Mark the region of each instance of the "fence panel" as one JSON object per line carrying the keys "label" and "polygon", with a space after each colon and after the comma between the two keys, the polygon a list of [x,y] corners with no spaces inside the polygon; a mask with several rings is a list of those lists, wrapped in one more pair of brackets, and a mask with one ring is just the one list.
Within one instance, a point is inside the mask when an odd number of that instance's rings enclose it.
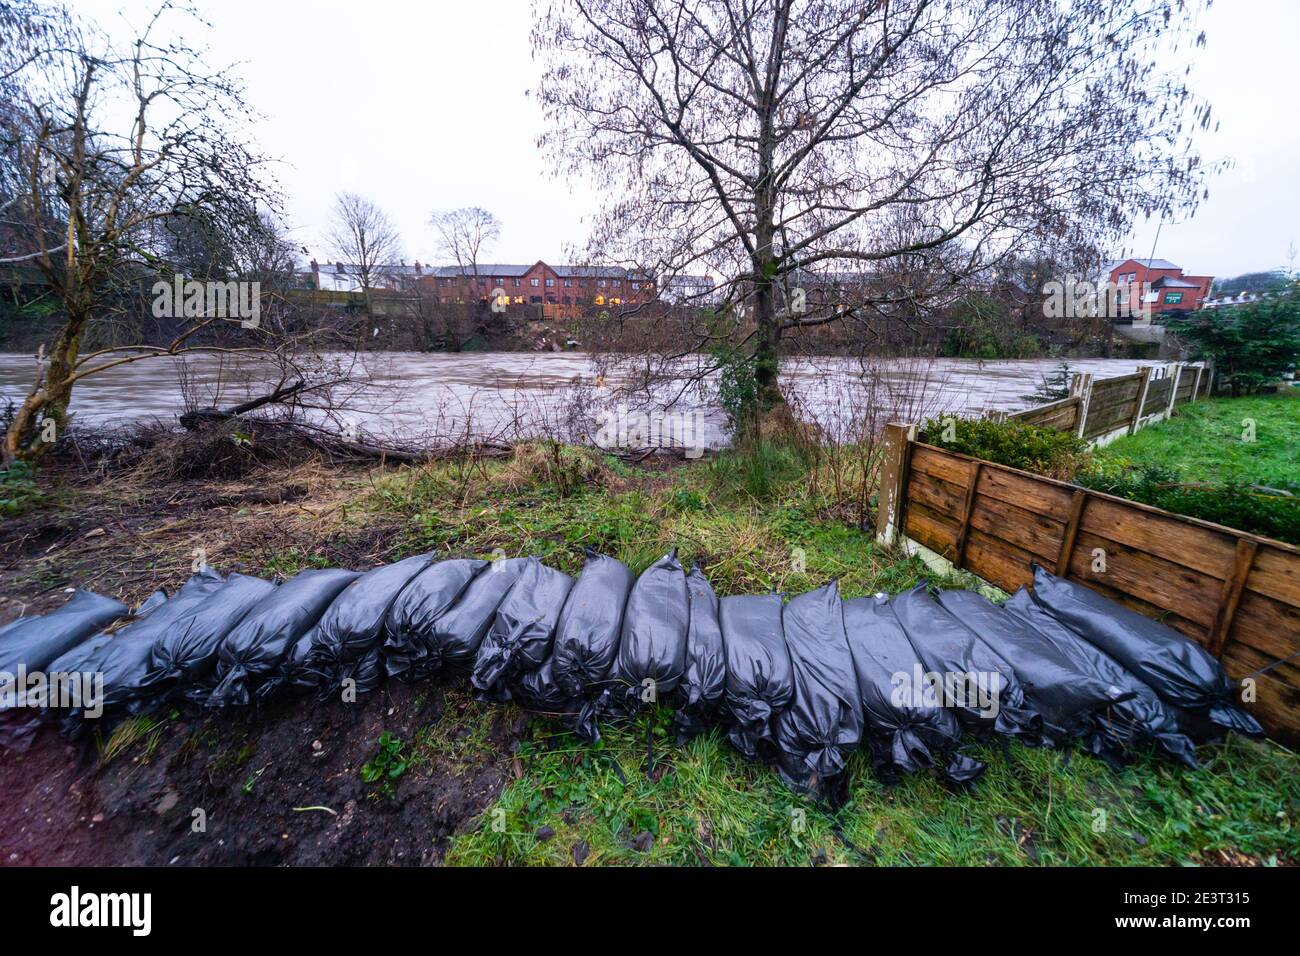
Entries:
{"label": "fence panel", "polygon": [[[1031,583],[1033,562],[1087,586],[1143,614],[1164,621],[1218,656],[1233,679],[1253,678],[1259,702],[1248,706],[1274,738],[1290,743],[1300,742],[1300,548],[906,439],[905,426],[889,426],[905,451],[883,473],[881,529],[889,528],[1009,592]],[[1127,387],[1122,393],[1135,403],[1137,394]],[[891,544],[894,538],[882,530],[881,541]],[[1163,392],[1167,404],[1173,380]]]}

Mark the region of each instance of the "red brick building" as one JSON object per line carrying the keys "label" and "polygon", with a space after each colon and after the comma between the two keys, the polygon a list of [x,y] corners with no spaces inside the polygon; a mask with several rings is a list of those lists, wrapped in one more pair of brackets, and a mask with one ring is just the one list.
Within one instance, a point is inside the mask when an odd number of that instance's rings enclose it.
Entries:
{"label": "red brick building", "polygon": [[1149,309],[1153,319],[1173,314],[1182,314],[1198,311],[1209,294],[1214,277],[1187,275],[1174,263],[1161,259],[1127,259],[1111,266],[1108,281],[1118,287],[1121,305],[1127,302],[1138,302],[1143,309]]}
{"label": "red brick building", "polygon": [[509,304],[567,307],[576,310],[589,306],[614,306],[643,304],[655,300],[655,284],[652,280],[621,267],[599,266],[551,266],[541,260],[531,265],[485,263],[477,266],[477,277],[467,274],[458,266],[426,267],[419,284],[443,302],[487,301],[493,294],[504,295]]}

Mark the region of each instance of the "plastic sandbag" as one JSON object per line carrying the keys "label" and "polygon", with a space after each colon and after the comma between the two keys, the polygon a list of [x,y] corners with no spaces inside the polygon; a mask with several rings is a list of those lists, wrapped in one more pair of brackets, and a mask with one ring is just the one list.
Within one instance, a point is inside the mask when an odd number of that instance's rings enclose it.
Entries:
{"label": "plastic sandbag", "polygon": [[261,579],[233,573],[222,586],[186,613],[173,620],[168,630],[156,638],[151,654],[151,670],[144,682],[158,693],[178,683],[184,696],[196,701],[204,698],[211,685],[207,680],[215,667],[221,642],[257,604],[275,592],[275,585]]}
{"label": "plastic sandbag", "polygon": [[391,605],[403,588],[432,561],[426,553],[376,568],[363,574],[346,587],[333,602],[314,629],[310,657],[310,668],[318,674],[323,696],[343,686],[343,681],[355,680],[355,690],[362,692],[370,690],[378,683],[370,666],[361,669],[362,662],[383,638],[386,618]]}
{"label": "plastic sandbag", "polygon": [[432,639],[426,642],[429,657],[436,659],[436,663],[426,662],[427,666],[462,669],[471,667],[485,635],[492,625],[497,609],[531,559],[527,558],[497,559],[473,580],[458,601],[434,622]]}
{"label": "plastic sandbag", "polygon": [[633,583],[633,575],[626,565],[615,559],[587,549],[584,567],[573,587],[557,622],[553,654],[552,677],[566,695],[575,697],[597,688],[608,680],[618,652],[620,634],[629,593]]}
{"label": "plastic sandbag", "polygon": [[858,746],[862,738],[863,718],[853,659],[846,638],[842,603],[834,581],[823,588],[794,597],[785,606],[781,623],[792,666],[794,694],[789,707],[777,714],[774,725],[778,771],[792,786],[842,803],[845,768],[849,754]]}
{"label": "plastic sandbag", "polygon": [[[621,562],[587,549],[585,566],[569,593],[556,625],[553,649],[541,667],[524,675],[519,682],[517,695],[520,702],[531,708],[570,715],[570,728],[581,737],[592,742],[599,739],[597,720],[608,708],[611,693],[610,676],[618,650],[621,629],[628,595],[633,583],[633,573]],[[584,703],[585,696],[594,691],[601,692],[598,701]]]}
{"label": "plastic sandbag", "polygon": [[62,606],[47,614],[21,617],[0,628],[0,686],[17,679],[20,668],[30,672],[44,671],[50,663],[95,633],[129,613],[129,608],[121,602],[92,592],[78,589]]}
{"label": "plastic sandbag", "polygon": [[282,691],[304,693],[319,687],[322,676],[311,666],[311,656],[317,634],[317,625],[313,625],[291,645],[278,667],[255,691],[258,702],[265,702]]}
{"label": "plastic sandbag", "polygon": [[1034,597],[1051,615],[1123,665],[1158,694],[1167,703],[1205,717],[1216,726],[1250,736],[1263,736],[1263,730],[1255,719],[1235,705],[1232,684],[1220,663],[1200,646],[1168,626],[1145,617],[1081,585],[1055,577],[1040,566],[1034,566]]}
{"label": "plastic sandbag", "polygon": [[737,750],[753,760],[772,740],[771,721],[775,714],[788,705],[794,693],[793,672],[789,653],[782,632],[782,599],[776,594],[756,596],[730,596],[720,599],[719,617],[726,656],[726,679],[725,702],[732,721],[728,736]]}
{"label": "plastic sandbag", "polygon": [[[173,596],[150,611],[142,618],[126,625],[82,662],[80,669],[102,675],[102,706],[105,714],[116,715],[125,707],[138,712],[147,709],[158,700],[155,696],[148,693],[146,679],[151,667],[152,649],[157,639],[168,632],[171,626],[224,584],[224,578],[209,567],[191,577]],[[82,711],[73,710],[66,716],[65,732],[75,736],[84,726]]]}
{"label": "plastic sandbag", "polygon": [[613,674],[614,679],[627,686],[624,703],[635,709],[643,703],[662,700],[679,686],[685,669],[689,611],[685,573],[674,551],[656,561],[639,576],[628,597]]}
{"label": "plastic sandbag", "polygon": [[[943,706],[939,692],[924,693],[925,667],[899,623],[886,595],[844,601],[845,629],[860,693],[873,771],[886,782],[893,782],[899,774],[938,767],[953,784],[973,783],[987,769],[983,763],[958,752],[962,731],[954,711]],[[900,684],[923,690],[918,694],[895,694]]]}
{"label": "plastic sandbag", "polygon": [[1062,744],[1079,735],[1091,724],[1090,715],[1097,711],[1135,695],[1114,683],[1097,680],[1078,668],[1052,642],[1019,619],[973,591],[941,591],[938,597],[939,604],[995,650],[1013,667],[1031,706],[1043,715],[1045,733],[1054,743]]}
{"label": "plastic sandbag", "polygon": [[486,698],[501,701],[511,699],[508,683],[523,674],[541,667],[552,648],[557,621],[574,582],[570,576],[531,559],[497,610],[493,623],[483,639],[473,666],[470,683]]}
{"label": "plastic sandbag", "polygon": [[687,589],[690,614],[686,645],[686,667],[681,686],[683,700],[674,717],[679,740],[704,732],[715,720],[726,688],[726,656],[719,617],[719,601],[707,579],[697,566],[687,574]]}
{"label": "plastic sandbag", "polygon": [[[1011,666],[987,644],[936,603],[922,584],[894,598],[892,604],[899,623],[929,671],[937,675],[942,685],[942,699],[946,705],[955,708],[958,718],[967,729],[978,735],[987,735],[992,732],[1015,736],[1032,746],[1041,742],[1042,716],[1027,706],[1023,689]],[[920,689],[911,686],[913,695]]]}
{"label": "plastic sandbag", "polygon": [[382,649],[387,676],[413,680],[425,679],[437,670],[441,662],[433,640],[435,622],[454,605],[477,575],[489,566],[487,561],[473,559],[454,559],[436,562],[415,576],[394,601],[389,610],[385,624],[386,639]]}
{"label": "plastic sandbag", "polygon": [[1085,750],[1117,767],[1131,758],[1132,753],[1154,747],[1167,756],[1194,769],[1198,766],[1193,741],[1181,731],[1175,711],[1163,702],[1155,692],[1102,650],[1098,649],[1053,617],[1036,602],[1029,591],[1022,587],[1006,603],[1004,607],[1050,641],[1070,659],[1074,665],[1101,681],[1113,684],[1134,696],[1113,705],[1104,713],[1094,715],[1092,728],[1085,737]]}
{"label": "plastic sandbag", "polygon": [[291,647],[318,622],[326,610],[343,589],[359,576],[358,572],[339,569],[312,569],[303,571],[281,584],[274,592],[258,602],[221,642],[218,653],[216,673],[216,686],[207,699],[207,707],[246,706],[250,701],[250,693],[275,674]]}

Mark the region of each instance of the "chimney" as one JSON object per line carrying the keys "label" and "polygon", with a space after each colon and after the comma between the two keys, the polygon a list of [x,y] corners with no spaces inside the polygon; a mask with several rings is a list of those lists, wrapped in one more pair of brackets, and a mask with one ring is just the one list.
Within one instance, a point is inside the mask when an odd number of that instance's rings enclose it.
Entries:
{"label": "chimney", "polygon": [[319,272],[319,266],[316,260],[313,257],[310,261],[310,268],[313,273]]}

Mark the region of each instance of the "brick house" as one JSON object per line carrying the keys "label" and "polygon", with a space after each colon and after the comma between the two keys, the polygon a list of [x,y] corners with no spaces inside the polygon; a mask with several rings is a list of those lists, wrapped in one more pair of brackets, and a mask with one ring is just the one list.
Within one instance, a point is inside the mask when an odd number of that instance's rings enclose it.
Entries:
{"label": "brick house", "polygon": [[1112,264],[1107,280],[1118,288],[1121,306],[1135,297],[1150,310],[1153,320],[1164,316],[1186,314],[1200,309],[1211,288],[1214,276],[1185,275],[1181,267],[1169,261],[1161,259],[1129,259]]}
{"label": "brick house", "polygon": [[480,263],[476,269],[477,277],[456,266],[427,267],[420,286],[436,296],[441,303],[487,301],[495,290],[501,290],[510,305],[547,306],[546,313],[553,315],[577,314],[583,307],[608,305],[615,306],[644,304],[655,300],[655,283],[649,278],[620,267],[551,265],[539,260],[532,265],[516,264]]}

